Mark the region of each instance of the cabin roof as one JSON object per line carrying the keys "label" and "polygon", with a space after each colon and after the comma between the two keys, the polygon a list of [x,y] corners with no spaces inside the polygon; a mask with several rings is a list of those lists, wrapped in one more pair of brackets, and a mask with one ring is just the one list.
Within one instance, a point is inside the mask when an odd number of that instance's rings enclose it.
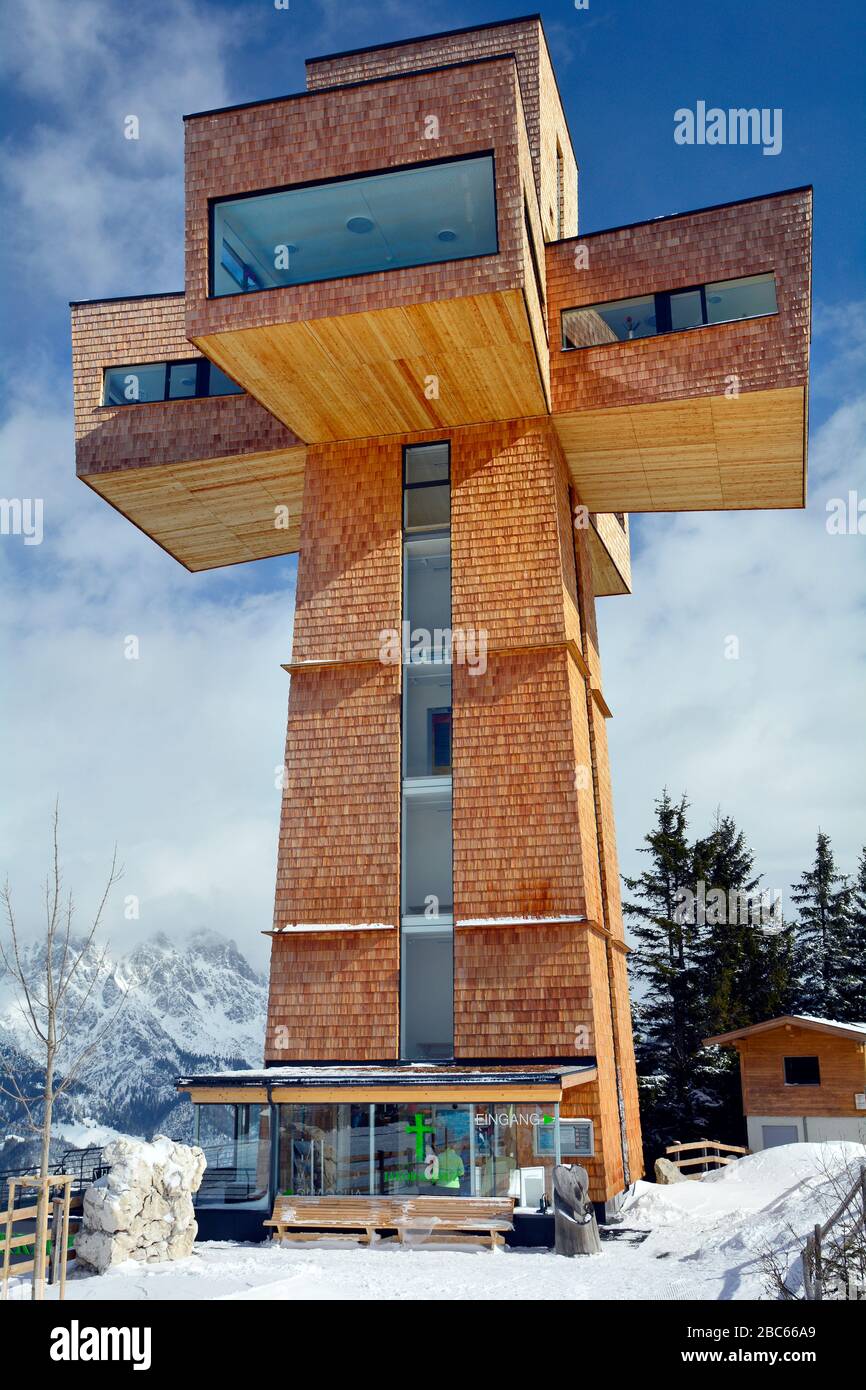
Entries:
{"label": "cabin roof", "polygon": [[846,1037],[866,1043],[866,1022],[843,1022],[807,1015],[791,1015],[778,1017],[723,1034],[705,1038],[702,1046],[724,1045],[755,1035],[784,1027],[794,1026],[842,1037]]}

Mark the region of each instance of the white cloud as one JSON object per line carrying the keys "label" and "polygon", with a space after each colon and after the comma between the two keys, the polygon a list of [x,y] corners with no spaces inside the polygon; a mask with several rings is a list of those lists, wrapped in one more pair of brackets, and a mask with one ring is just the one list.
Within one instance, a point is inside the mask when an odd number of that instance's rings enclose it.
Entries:
{"label": "white cloud", "polygon": [[[227,103],[226,61],[231,49],[233,18],[231,12],[178,0],[155,0],[146,6],[119,6],[109,0],[28,0],[5,9],[0,45],[3,75],[33,119],[28,129],[5,144],[2,179],[6,198],[18,206],[15,246],[18,271],[43,288],[73,298],[177,287],[183,282],[183,113]],[[139,140],[124,138],[124,120],[129,114],[139,117]]]}
{"label": "white cloud", "polygon": [[[279,664],[290,654],[295,562],[273,562],[265,569],[267,588],[251,590],[252,565],[210,575],[191,576],[75,478],[69,417],[40,413],[25,404],[18,407],[0,435],[6,494],[44,497],[46,534],[40,546],[25,547],[20,536],[0,538],[0,647],[6,687],[0,743],[5,794],[0,812],[1,873],[10,876],[22,914],[34,916],[47,863],[49,819],[55,795],[60,797],[66,879],[85,913],[102,885],[115,840],[126,871],[114,899],[107,931],[117,947],[161,929],[170,934],[205,925],[231,935],[261,965],[265,948],[259,932],[271,924],[280,795],[275,786],[275,768],[282,762],[288,682]],[[140,921],[126,921],[122,912],[126,894],[140,898]],[[139,638],[139,660],[125,659],[125,639]]]}
{"label": "white cloud", "polygon": [[[599,604],[606,695],[615,715],[609,726],[620,859],[625,872],[640,872],[643,857],[635,853],[652,821],[654,799],[666,783],[674,795],[685,789],[691,799],[693,829],[704,833],[718,803],[738,821],[754,848],[767,885],[784,891],[811,862],[818,825],[830,834],[843,868],[851,872],[866,838],[862,791],[866,766],[862,731],[866,672],[866,535],[828,535],[826,502],[862,485],[866,470],[866,394],[837,409],[811,441],[810,498],[806,511],[687,514],[637,518],[632,597],[604,599]],[[725,639],[739,638],[739,660],[725,659]]]}

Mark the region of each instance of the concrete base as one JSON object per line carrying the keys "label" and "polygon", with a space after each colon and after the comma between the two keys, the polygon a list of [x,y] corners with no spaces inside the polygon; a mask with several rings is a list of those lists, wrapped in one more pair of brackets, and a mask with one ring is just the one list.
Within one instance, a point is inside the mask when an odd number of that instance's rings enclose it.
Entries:
{"label": "concrete base", "polygon": [[[746,1117],[748,1146],[754,1153],[772,1146],[772,1131],[776,1131],[776,1142],[824,1142],[828,1140],[847,1140],[866,1144],[866,1112],[860,1117],[839,1116],[751,1115]],[[785,1136],[784,1130],[796,1132]]]}

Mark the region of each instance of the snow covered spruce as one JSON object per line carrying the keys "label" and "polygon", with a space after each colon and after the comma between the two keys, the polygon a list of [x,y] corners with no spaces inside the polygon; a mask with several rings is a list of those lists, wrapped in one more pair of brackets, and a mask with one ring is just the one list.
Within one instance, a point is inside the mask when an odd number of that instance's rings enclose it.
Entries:
{"label": "snow covered spruce", "polygon": [[151,1143],[122,1137],[106,1147],[102,1161],[110,1170],[85,1193],[82,1228],[75,1247],[80,1263],[100,1273],[127,1260],[157,1262],[183,1259],[192,1253],[197,1231],[192,1198],[201,1183],[206,1161],[201,1149],[176,1143],[165,1136],[156,1136]]}

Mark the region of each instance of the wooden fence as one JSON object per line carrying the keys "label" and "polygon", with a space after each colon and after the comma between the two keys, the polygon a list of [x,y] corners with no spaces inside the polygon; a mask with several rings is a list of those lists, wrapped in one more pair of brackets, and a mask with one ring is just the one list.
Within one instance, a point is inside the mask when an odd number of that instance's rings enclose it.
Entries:
{"label": "wooden fence", "polygon": [[[41,1299],[47,1270],[49,1284],[59,1284],[60,1297],[64,1298],[67,1263],[75,1258],[74,1241],[81,1224],[83,1194],[71,1196],[70,1187],[74,1180],[73,1175],[55,1175],[46,1179],[30,1178],[12,1178],[9,1183],[8,1204],[5,1210],[0,1210],[0,1254],[2,1258],[1,1298],[7,1300],[10,1279],[30,1275],[33,1281],[35,1297]],[[38,1199],[27,1205],[15,1205],[16,1187],[45,1187],[49,1210],[43,1211]],[[33,1228],[16,1234],[15,1228],[22,1223]],[[50,1187],[60,1187],[60,1195],[51,1195]]]}
{"label": "wooden fence", "polygon": [[667,1156],[698,1150],[702,1151],[700,1155],[683,1158],[679,1157],[670,1159],[679,1170],[701,1166],[702,1172],[684,1174],[690,1178],[699,1178],[704,1173],[727,1165],[748,1154],[749,1149],[738,1146],[730,1145],[707,1139],[701,1139],[696,1141],[668,1146],[665,1151]]}
{"label": "wooden fence", "polygon": [[[840,1281],[845,1286],[847,1297],[849,1281],[855,1276],[862,1282],[864,1278],[866,1259],[866,1164],[863,1164],[857,1178],[836,1209],[824,1224],[816,1224],[812,1233],[808,1236],[801,1256],[804,1280],[804,1293],[807,1301],[822,1301],[829,1282],[837,1287]],[[840,1228],[839,1235],[828,1248],[825,1244],[827,1238],[836,1227]],[[841,1227],[848,1213],[846,1228]],[[852,1271],[855,1260],[858,1268]]]}

